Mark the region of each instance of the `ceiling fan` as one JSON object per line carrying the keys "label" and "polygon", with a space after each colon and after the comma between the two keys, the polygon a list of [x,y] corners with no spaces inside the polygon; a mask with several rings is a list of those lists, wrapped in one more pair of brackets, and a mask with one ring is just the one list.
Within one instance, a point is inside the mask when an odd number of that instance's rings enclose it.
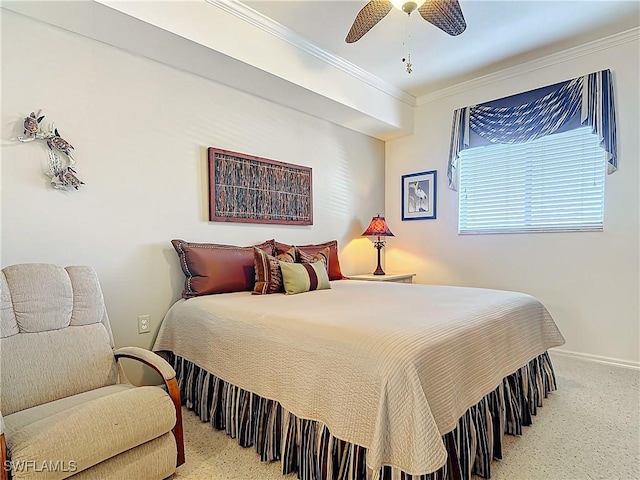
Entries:
{"label": "ceiling fan", "polygon": [[409,15],[417,9],[424,19],[450,35],[455,36],[461,34],[466,28],[466,23],[460,6],[457,0],[371,0],[359,12],[345,40],[348,44],[356,42],[389,13],[394,6]]}

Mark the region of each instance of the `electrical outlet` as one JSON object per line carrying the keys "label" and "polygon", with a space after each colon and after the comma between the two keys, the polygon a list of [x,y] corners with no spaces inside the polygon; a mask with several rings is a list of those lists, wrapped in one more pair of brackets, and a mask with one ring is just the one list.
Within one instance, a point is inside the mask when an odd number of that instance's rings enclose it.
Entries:
{"label": "electrical outlet", "polygon": [[138,333],[141,334],[150,332],[150,316],[148,315],[141,315],[139,316],[138,317]]}

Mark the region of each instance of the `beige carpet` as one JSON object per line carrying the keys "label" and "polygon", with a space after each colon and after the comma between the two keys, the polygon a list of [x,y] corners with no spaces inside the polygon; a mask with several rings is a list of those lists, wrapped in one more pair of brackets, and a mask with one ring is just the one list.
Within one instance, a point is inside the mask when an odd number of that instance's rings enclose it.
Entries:
{"label": "beige carpet", "polygon": [[[640,371],[582,361],[559,355],[552,355],[559,388],[546,399],[544,407],[539,410],[532,427],[525,427],[522,437],[505,436],[505,458],[492,464],[492,480],[585,480],[590,479],[625,480],[640,480]],[[294,479],[295,475],[281,476],[279,463],[262,463],[251,448],[242,448],[222,432],[214,430],[208,423],[202,423],[191,411],[183,410],[186,448],[186,462],[171,479],[180,480],[210,479],[215,480],[273,480]]]}

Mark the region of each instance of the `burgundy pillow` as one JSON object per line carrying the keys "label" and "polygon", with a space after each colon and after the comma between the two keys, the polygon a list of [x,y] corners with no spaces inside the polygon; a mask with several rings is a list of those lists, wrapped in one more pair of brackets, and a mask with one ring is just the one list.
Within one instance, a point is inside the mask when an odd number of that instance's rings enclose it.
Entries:
{"label": "burgundy pillow", "polygon": [[276,293],[284,291],[283,279],[279,261],[291,263],[295,263],[296,257],[296,252],[295,248],[291,248],[287,252],[274,256],[254,246],[255,285],[252,294],[259,294],[259,295]]}
{"label": "burgundy pillow", "polygon": [[[253,246],[242,247],[231,245],[187,242],[183,240],[176,239],[171,242],[179,257],[181,267],[185,275],[185,287],[182,293],[182,298],[189,298],[202,295],[252,290],[255,282]],[[255,246],[267,252],[274,252],[274,240],[269,240]]]}
{"label": "burgundy pillow", "polygon": [[[337,240],[330,241],[320,244],[299,245],[295,246],[301,251],[308,254],[315,254],[323,250],[324,248],[329,247],[330,251],[329,257],[328,272],[330,280],[339,280],[344,278],[341,272],[339,261]],[[283,253],[293,246],[291,245],[285,244],[275,241],[275,253],[278,254]]]}

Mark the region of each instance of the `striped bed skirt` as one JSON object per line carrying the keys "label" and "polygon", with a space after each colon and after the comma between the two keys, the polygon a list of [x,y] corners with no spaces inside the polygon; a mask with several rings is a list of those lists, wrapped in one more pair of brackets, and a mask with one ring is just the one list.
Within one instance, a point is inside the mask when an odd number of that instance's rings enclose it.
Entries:
{"label": "striped bed skirt", "polygon": [[472,474],[489,479],[492,459],[502,459],[502,442],[504,433],[521,436],[523,426],[531,425],[532,417],[550,392],[556,390],[555,374],[547,352],[535,358],[514,373],[504,378],[500,385],[464,413],[455,429],[441,437],[449,456],[447,463],[437,471],[422,475],[410,475],[391,467],[384,466],[378,471],[372,471],[366,467],[366,448],[339,439],[331,435],[327,427],[320,422],[299,418],[282,407],[277,401],[266,399],[222,380],[186,359],[167,352],[169,361],[176,371],[183,405],[196,413],[203,422],[210,422],[215,429],[223,430],[243,447],[253,447],[263,461],[281,460],[283,475],[295,472],[300,480],[469,480]]}

